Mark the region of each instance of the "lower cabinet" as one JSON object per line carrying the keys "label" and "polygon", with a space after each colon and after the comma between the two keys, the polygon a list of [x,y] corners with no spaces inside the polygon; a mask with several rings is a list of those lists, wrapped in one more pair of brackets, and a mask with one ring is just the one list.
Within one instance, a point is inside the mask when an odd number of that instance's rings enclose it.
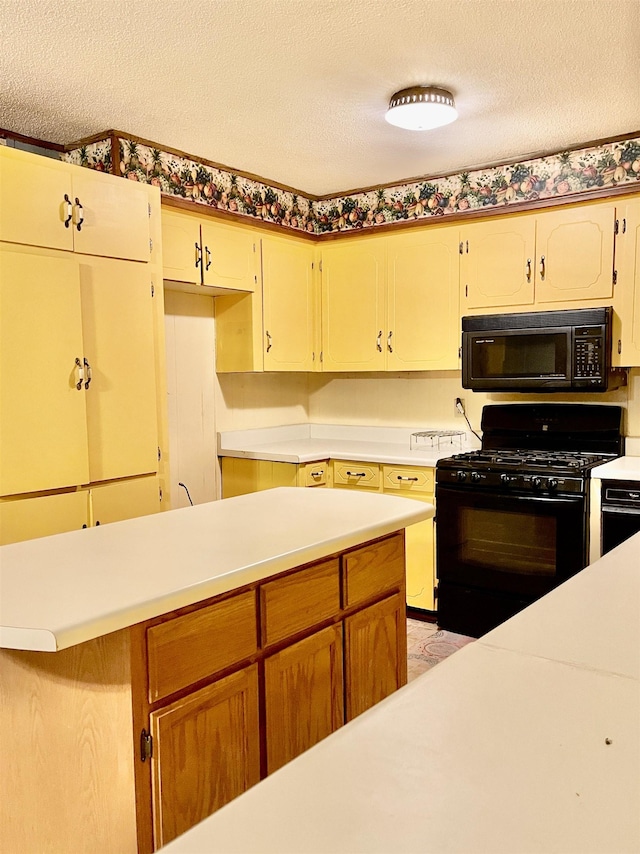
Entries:
{"label": "lower cabinet", "polygon": [[149,476],[112,482],[72,491],[22,497],[0,498],[0,546],[6,544],[78,530],[89,526],[108,523],[151,514],[160,511],[162,499],[158,477]]}
{"label": "lower cabinet", "polygon": [[136,764],[138,849],[142,852],[159,848],[276,770],[406,683],[407,667],[404,574],[404,537],[401,531],[189,608],[143,623],[133,629],[134,749],[143,751]]}
{"label": "lower cabinet", "polygon": [[333,625],[314,634],[265,659],[265,699],[267,762],[267,773],[273,772],[339,728],[344,722],[344,697],[341,625]]}
{"label": "lower cabinet", "polygon": [[223,457],[221,461],[222,477],[222,499],[281,486],[326,487],[331,485],[332,470],[328,460],[311,463],[300,464],[241,458]]}
{"label": "lower cabinet", "polygon": [[156,848],[164,845],[258,782],[260,778],[260,752],[258,698],[258,667],[254,664],[186,696],[150,715],[150,729],[154,747],[152,783],[153,836]]}

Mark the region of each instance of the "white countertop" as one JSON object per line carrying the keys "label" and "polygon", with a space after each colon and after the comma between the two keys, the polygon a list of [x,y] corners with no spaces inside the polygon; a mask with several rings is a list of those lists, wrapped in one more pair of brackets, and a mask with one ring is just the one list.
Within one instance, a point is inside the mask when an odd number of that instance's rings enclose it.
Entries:
{"label": "white countertop", "polygon": [[338,490],[279,488],[116,523],[0,547],[0,647],[46,651],[56,651],[241,586],[403,528],[433,516],[433,505],[402,497]]}
{"label": "white countertop", "polygon": [[470,432],[459,428],[465,434],[461,444],[443,437],[439,447],[427,447],[416,450],[410,449],[410,435],[420,428],[372,427],[361,425],[298,424],[278,427],[218,433],[218,456],[268,460],[301,464],[325,459],[358,460],[385,463],[434,467],[438,460],[479,447],[480,443]]}
{"label": "white countertop", "polygon": [[626,480],[635,481],[640,479],[640,456],[630,456],[626,455],[595,467],[591,471],[591,477],[601,479]]}
{"label": "white countertop", "polygon": [[640,533],[536,603],[403,688],[162,849],[168,854],[326,852],[349,854],[364,852],[491,854],[535,854],[619,854],[640,851]]}

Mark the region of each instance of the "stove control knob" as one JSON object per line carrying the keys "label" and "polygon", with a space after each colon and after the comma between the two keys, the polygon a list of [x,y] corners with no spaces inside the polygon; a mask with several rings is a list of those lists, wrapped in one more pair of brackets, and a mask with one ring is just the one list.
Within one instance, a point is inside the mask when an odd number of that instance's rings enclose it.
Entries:
{"label": "stove control knob", "polygon": [[466,480],[466,472],[462,470],[457,470],[456,475],[457,480],[461,482]]}
{"label": "stove control knob", "polygon": [[471,472],[470,478],[472,482],[479,482],[481,478],[479,472],[473,471],[475,472]]}
{"label": "stove control knob", "polygon": [[500,480],[503,485],[509,485],[511,479],[509,475],[503,472],[500,476]]}
{"label": "stove control knob", "polygon": [[543,479],[537,476],[532,479],[532,484],[535,490],[536,489],[540,489],[543,487],[544,483]]}
{"label": "stove control knob", "polygon": [[554,478],[549,478],[547,485],[547,487],[549,491],[553,491],[557,489],[558,485],[558,481]]}

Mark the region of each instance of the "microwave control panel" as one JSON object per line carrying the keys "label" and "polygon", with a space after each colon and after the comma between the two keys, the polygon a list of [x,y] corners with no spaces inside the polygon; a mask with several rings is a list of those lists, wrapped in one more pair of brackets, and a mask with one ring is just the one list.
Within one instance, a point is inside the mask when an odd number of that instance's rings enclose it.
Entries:
{"label": "microwave control panel", "polygon": [[606,363],[604,346],[605,340],[604,330],[601,325],[583,327],[577,327],[574,333],[573,372],[574,380],[582,380],[591,381],[595,384],[600,384],[604,377],[606,370]]}

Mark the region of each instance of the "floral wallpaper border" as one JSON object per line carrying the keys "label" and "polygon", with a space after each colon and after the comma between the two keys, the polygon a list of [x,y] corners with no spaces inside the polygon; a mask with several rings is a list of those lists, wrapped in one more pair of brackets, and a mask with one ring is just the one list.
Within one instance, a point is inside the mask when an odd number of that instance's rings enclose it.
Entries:
{"label": "floral wallpaper border", "polygon": [[[125,137],[118,137],[118,171],[125,178],[158,186],[163,194],[188,200],[209,207],[299,231],[320,234],[379,228],[392,223],[427,219],[480,210],[489,210],[541,199],[572,197],[594,189],[637,184],[640,189],[640,141],[638,137],[522,161],[516,164],[465,172],[446,177],[420,180],[320,200],[287,190]],[[106,172],[112,172],[112,148],[111,137],[71,150],[61,157],[69,162]]]}

